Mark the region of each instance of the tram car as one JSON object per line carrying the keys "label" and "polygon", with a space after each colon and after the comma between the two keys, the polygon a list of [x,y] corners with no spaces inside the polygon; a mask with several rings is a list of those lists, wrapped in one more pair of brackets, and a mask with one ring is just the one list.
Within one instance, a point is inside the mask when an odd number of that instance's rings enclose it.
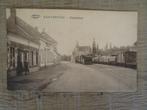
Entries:
{"label": "tram car", "polygon": [[137,56],[136,52],[131,51],[133,52],[128,51],[124,53],[124,59],[125,57],[124,61],[125,59],[125,65],[126,67],[135,68],[137,67],[137,63],[136,59],[137,61]]}
{"label": "tram car", "polygon": [[92,58],[92,62],[95,63],[99,63],[99,57],[101,56],[96,56]]}
{"label": "tram car", "polygon": [[119,54],[115,55],[110,55],[112,56],[108,55],[110,56],[103,55],[95,57],[94,57],[92,61],[93,61],[93,63],[105,64],[109,65],[124,66],[122,67],[136,68],[137,63],[136,62],[136,52],[134,51],[126,51],[124,52],[120,52]]}
{"label": "tram car", "polygon": [[137,55],[135,51],[124,51],[126,52],[119,53],[116,58],[116,65],[121,66],[132,68],[136,68],[137,62],[136,64]]}
{"label": "tram car", "polygon": [[88,64],[92,64],[93,63],[92,60],[92,55],[79,55],[81,56],[77,56],[75,60],[77,62],[75,63]]}
{"label": "tram car", "polygon": [[111,65],[116,65],[117,61],[117,56],[116,55],[112,55],[108,57],[108,64]]}
{"label": "tram car", "polygon": [[116,56],[114,55],[108,56],[104,55],[106,56],[103,55],[102,56],[98,56],[93,58],[93,63],[107,64],[111,65],[115,65],[116,63]]}

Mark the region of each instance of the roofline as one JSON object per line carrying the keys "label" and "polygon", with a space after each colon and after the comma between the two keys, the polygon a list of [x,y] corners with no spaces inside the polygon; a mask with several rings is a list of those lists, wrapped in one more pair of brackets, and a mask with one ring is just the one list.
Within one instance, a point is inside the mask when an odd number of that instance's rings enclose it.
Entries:
{"label": "roofline", "polygon": [[[16,25],[20,30],[21,28],[21,32],[22,31],[26,34],[30,36],[33,36],[29,34],[30,33],[25,32],[25,30],[20,26],[16,24]],[[39,44],[40,44],[38,40],[38,42],[35,42],[34,40],[26,38],[26,39],[31,40],[31,41],[36,43]],[[22,37],[23,37],[23,36],[22,35]]]}

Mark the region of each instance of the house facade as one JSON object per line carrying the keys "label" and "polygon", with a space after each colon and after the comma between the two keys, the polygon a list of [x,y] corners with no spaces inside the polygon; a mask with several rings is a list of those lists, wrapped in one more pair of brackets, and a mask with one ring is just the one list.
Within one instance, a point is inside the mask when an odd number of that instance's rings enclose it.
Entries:
{"label": "house facade", "polygon": [[8,69],[7,67],[8,72],[8,76],[13,76],[20,75],[24,74],[25,64],[25,62],[28,62],[30,72],[37,71],[39,68],[39,62],[38,58],[39,52],[39,48],[40,44],[37,37],[33,34],[33,29],[31,33],[30,31],[32,28],[32,27],[16,16],[16,11],[13,9],[11,9],[11,14],[7,21],[7,36],[8,40],[7,44],[8,50]]}
{"label": "house facade", "polygon": [[52,38],[44,31],[41,33],[42,38],[41,36],[40,39],[40,46],[39,51],[40,55],[39,53],[40,61],[40,67],[44,67],[55,64],[59,63],[60,59],[60,56],[57,51],[57,42]]}
{"label": "house facade", "polygon": [[11,13],[10,16],[7,21],[7,35],[8,43],[7,41],[8,55],[8,64],[7,69],[8,73],[8,77],[14,76],[23,75],[25,71],[25,66],[26,62],[27,62],[30,72],[34,72],[39,70],[41,68],[39,67],[50,66],[48,65],[59,63],[59,56],[60,56],[57,51],[57,42],[46,33],[44,32],[41,33],[35,28],[28,24],[18,17],[16,15],[16,11],[15,9],[11,9]]}
{"label": "house facade", "polygon": [[[25,66],[25,62],[28,62],[29,64],[30,72],[32,72],[38,70],[38,66],[39,62],[38,61],[39,45],[36,43],[30,41],[26,39],[21,38],[17,38],[18,36],[14,34],[10,33],[8,35],[9,42],[8,40],[8,72],[11,71],[11,72],[12,73],[10,74],[15,76],[17,72],[17,75],[19,75],[23,74]],[[13,73],[14,71],[14,74],[11,74]]]}

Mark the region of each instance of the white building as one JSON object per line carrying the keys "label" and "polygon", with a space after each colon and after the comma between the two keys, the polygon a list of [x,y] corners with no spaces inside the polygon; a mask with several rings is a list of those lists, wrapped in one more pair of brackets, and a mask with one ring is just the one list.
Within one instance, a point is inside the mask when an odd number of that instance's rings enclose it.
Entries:
{"label": "white building", "polygon": [[58,63],[59,63],[59,56],[60,56],[57,52],[57,42],[52,38],[44,31],[41,33],[42,38],[41,36],[40,39],[40,46],[39,51],[40,63],[40,67],[44,67]]}

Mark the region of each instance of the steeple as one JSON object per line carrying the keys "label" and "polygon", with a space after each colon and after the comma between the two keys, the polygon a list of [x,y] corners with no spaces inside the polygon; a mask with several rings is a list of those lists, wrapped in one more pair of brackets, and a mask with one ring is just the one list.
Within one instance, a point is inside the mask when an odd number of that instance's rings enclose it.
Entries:
{"label": "steeple", "polygon": [[94,56],[96,53],[96,45],[95,38],[93,38],[92,48],[92,52]]}
{"label": "steeple", "polygon": [[14,8],[10,8],[10,16],[8,20],[8,27],[9,31],[11,31],[15,33],[16,31],[16,9]]}

